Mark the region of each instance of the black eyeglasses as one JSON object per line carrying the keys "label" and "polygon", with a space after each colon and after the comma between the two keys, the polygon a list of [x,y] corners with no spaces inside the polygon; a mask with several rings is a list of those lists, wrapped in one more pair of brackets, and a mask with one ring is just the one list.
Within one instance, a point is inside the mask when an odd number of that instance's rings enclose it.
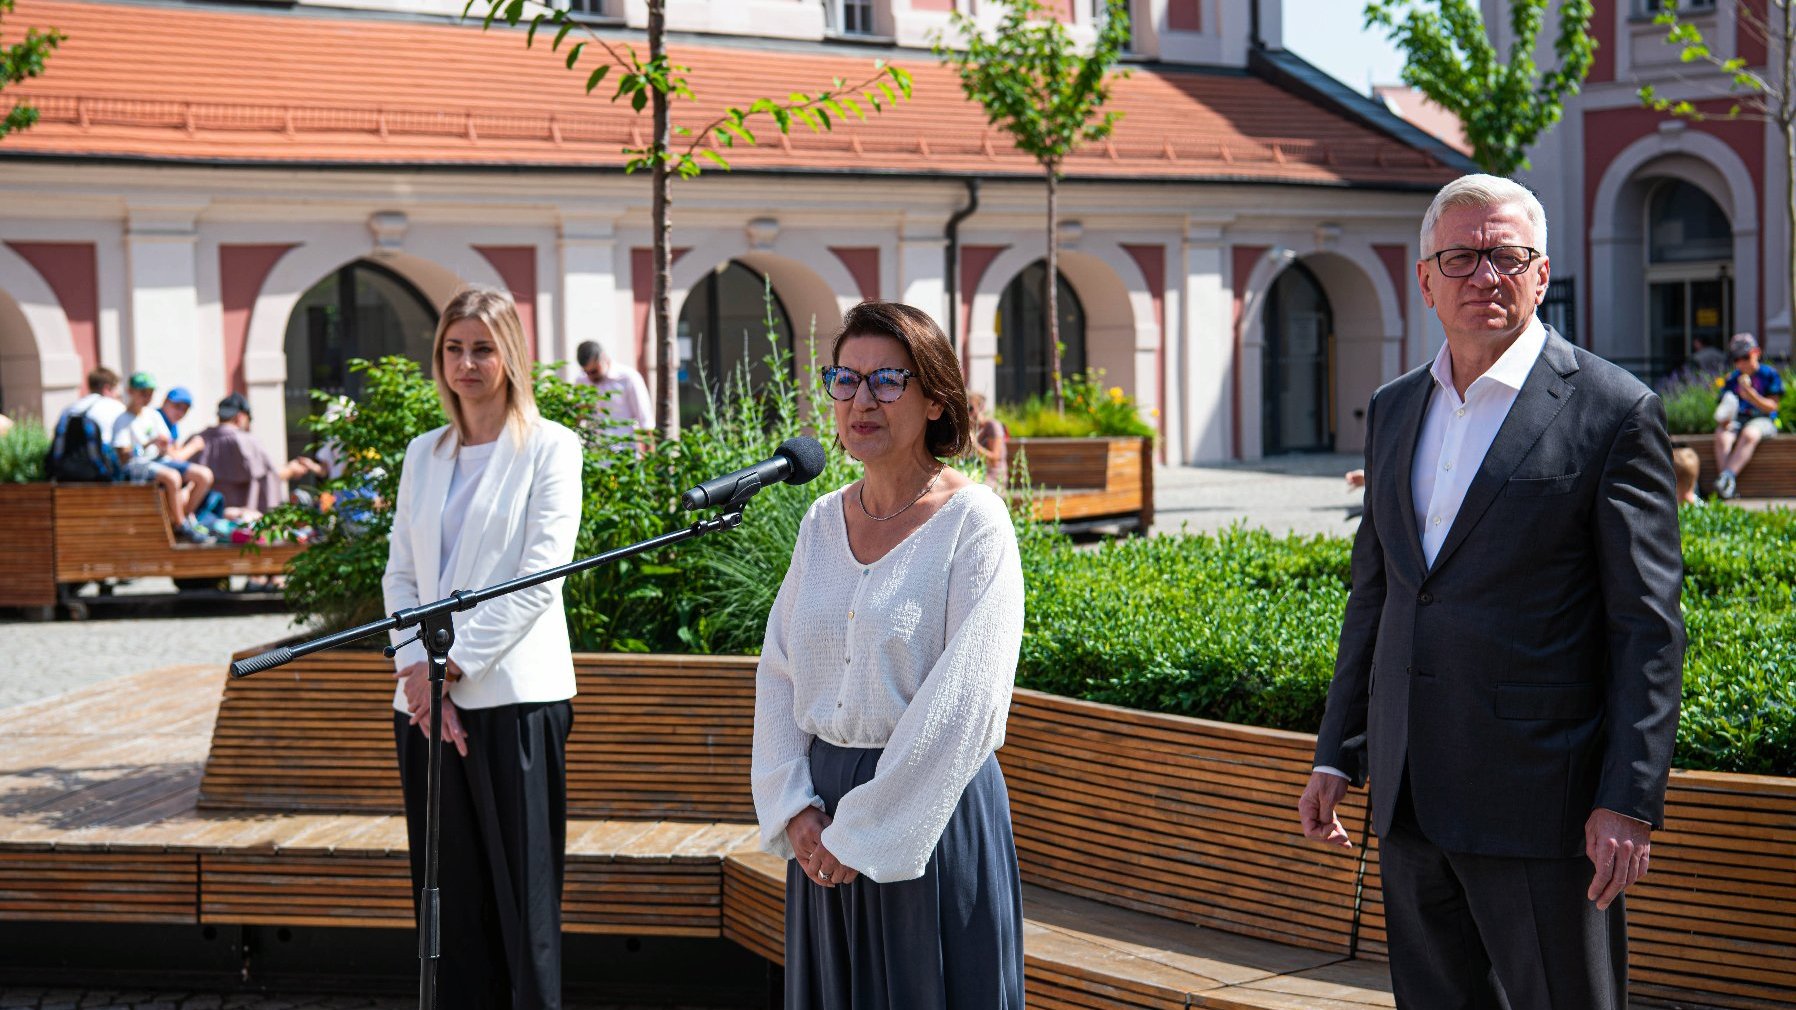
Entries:
{"label": "black eyeglasses", "polygon": [[1530,247],[1515,245],[1503,245],[1486,249],[1452,248],[1437,252],[1433,257],[1439,270],[1444,276],[1457,279],[1472,276],[1477,270],[1481,260],[1488,258],[1494,270],[1500,275],[1513,276],[1523,273],[1534,260],[1543,254]]}
{"label": "black eyeglasses", "polygon": [[897,368],[880,368],[864,376],[852,369],[842,366],[832,366],[822,369],[822,377],[826,388],[833,399],[840,401],[849,401],[855,398],[862,383],[866,383],[874,399],[882,403],[893,403],[901,397],[914,373],[907,369]]}

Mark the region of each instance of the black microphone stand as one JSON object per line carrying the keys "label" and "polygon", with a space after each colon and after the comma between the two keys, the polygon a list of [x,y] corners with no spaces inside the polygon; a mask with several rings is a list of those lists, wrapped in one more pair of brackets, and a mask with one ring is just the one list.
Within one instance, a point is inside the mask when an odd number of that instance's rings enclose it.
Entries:
{"label": "black microphone stand", "polygon": [[[487,600],[721,530],[738,528],[743,520],[743,504],[760,488],[759,484],[739,490],[726,502],[720,515],[647,540],[477,590],[459,590],[438,601],[395,612],[392,616],[290,646],[284,646],[231,663],[230,676],[239,679],[277,667],[301,657],[341,646],[378,634],[415,627],[421,628],[414,640],[422,643],[428,652],[431,699],[427,786],[425,878],[419,901],[420,1010],[434,1010],[440,945],[439,860],[442,743],[441,736],[442,704],[449,652],[454,643],[453,613],[470,609]],[[385,653],[390,657],[407,641],[400,646],[386,646]]]}

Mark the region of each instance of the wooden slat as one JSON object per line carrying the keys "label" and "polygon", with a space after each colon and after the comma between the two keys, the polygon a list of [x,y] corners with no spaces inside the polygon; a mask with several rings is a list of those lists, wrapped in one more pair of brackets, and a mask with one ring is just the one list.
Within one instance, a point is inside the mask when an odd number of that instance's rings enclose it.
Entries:
{"label": "wooden slat", "polygon": [[169,577],[174,578],[221,578],[233,575],[278,575],[303,547],[292,543],[255,548],[234,544],[198,545],[178,541],[162,496],[154,485],[106,484],[56,484],[52,504],[55,582],[72,583],[107,578]]}
{"label": "wooden slat", "polygon": [[0,485],[0,606],[47,607],[56,603],[55,560],[53,542],[52,485],[45,483]]}
{"label": "wooden slat", "polygon": [[1135,516],[1144,530],[1151,526],[1153,513],[1152,492],[1152,440],[1144,438],[1099,438],[1065,439],[1016,438],[1009,443],[1012,486],[1020,489],[1025,469],[1035,498],[1032,515],[1039,521],[1072,521],[1119,516]]}
{"label": "wooden slat", "polygon": [[[1796,436],[1783,432],[1776,438],[1761,441],[1751,460],[1737,477],[1736,491],[1743,498],[1796,498]],[[1700,460],[1699,485],[1706,492],[1712,491],[1717,473],[1712,435],[1672,435],[1673,445],[1695,449]]]}

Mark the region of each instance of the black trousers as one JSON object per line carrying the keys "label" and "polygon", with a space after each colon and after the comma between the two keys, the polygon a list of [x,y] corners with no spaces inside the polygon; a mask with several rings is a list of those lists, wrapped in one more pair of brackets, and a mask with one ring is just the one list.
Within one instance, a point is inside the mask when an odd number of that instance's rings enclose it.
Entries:
{"label": "black trousers", "polygon": [[1406,776],[1390,832],[1380,839],[1380,859],[1394,993],[1398,1010],[1627,1010],[1627,943],[1623,898],[1601,912],[1586,896],[1593,869],[1587,858],[1545,859],[1487,856],[1443,851],[1428,840],[1418,827]]}
{"label": "black trousers", "polygon": [[[561,1006],[561,901],[566,839],[566,743],[573,718],[569,701],[458,710],[468,738],[466,759],[447,743],[443,751],[439,882],[441,939],[437,1002],[441,1010],[558,1010]],[[394,713],[394,732],[405,802],[415,903],[424,880],[428,739],[404,714]]]}

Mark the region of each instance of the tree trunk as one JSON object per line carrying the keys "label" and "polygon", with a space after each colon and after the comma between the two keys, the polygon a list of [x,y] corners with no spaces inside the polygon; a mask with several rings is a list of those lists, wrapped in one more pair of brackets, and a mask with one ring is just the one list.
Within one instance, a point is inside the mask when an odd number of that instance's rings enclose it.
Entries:
{"label": "tree trunk", "polygon": [[[657,391],[659,430],[665,438],[678,438],[680,426],[677,346],[670,316],[671,250],[671,207],[670,178],[666,158],[670,142],[670,98],[663,90],[651,89],[653,128],[651,177],[654,278],[652,293],[653,330],[656,344]],[[665,0],[648,0],[648,35],[651,61],[665,57]]]}
{"label": "tree trunk", "polygon": [[1052,391],[1056,410],[1064,414],[1064,397],[1061,362],[1062,358],[1058,327],[1057,283],[1058,273],[1057,239],[1058,219],[1057,196],[1057,164],[1051,162],[1047,167],[1047,246],[1044,302],[1047,322],[1046,327],[1047,348],[1050,354]]}

